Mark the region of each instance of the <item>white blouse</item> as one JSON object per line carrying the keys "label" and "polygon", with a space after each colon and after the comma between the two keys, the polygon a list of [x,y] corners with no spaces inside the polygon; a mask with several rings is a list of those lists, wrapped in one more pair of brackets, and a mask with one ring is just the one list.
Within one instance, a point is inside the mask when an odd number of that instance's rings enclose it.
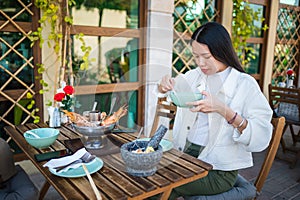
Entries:
{"label": "white blouse", "polygon": [[[198,111],[196,119],[192,127],[187,136],[188,141],[195,144],[203,146],[206,146],[208,142],[209,127],[208,124],[208,115],[207,113],[199,112]],[[226,69],[221,72],[217,73],[213,75],[210,75],[210,78],[219,80],[223,83],[228,76],[231,70],[231,67],[227,67]],[[204,89],[212,94],[214,94],[214,92],[213,91],[208,88],[210,88],[209,85],[206,84]]]}

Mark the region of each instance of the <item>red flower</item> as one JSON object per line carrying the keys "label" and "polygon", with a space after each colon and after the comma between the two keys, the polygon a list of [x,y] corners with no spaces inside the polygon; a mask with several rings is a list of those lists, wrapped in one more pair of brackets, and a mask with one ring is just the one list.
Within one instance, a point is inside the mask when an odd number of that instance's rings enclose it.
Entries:
{"label": "red flower", "polygon": [[288,76],[294,75],[292,74],[294,73],[292,69],[288,69],[286,73],[287,73]]}
{"label": "red flower", "polygon": [[63,90],[64,90],[64,92],[68,95],[72,95],[74,92],[75,91],[73,87],[71,86],[67,86],[69,85],[65,86]]}
{"label": "red flower", "polygon": [[66,94],[64,93],[58,93],[54,95],[54,99],[55,101],[59,101],[59,102],[63,100],[65,98]]}

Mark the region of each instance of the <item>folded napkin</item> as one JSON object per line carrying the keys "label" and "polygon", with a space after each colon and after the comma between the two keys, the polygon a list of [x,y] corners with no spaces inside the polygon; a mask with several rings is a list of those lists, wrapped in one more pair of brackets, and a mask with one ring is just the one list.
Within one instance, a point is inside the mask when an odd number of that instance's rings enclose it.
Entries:
{"label": "folded napkin", "polygon": [[[72,155],[63,157],[62,158],[52,159],[43,165],[43,167],[45,167],[52,168],[55,172],[56,170],[55,168],[62,166],[68,165],[69,164],[79,159],[87,152],[85,148],[81,148]],[[67,167],[60,171],[60,172],[64,172],[67,171],[72,168],[73,169],[80,167],[83,164],[81,163],[75,163]]]}

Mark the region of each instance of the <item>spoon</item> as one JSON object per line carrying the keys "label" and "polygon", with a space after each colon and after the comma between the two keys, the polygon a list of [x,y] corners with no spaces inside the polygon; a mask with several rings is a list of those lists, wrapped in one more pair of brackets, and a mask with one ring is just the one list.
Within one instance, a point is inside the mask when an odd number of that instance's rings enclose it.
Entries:
{"label": "spoon", "polygon": [[92,111],[95,111],[96,110],[97,102],[95,101],[93,105]]}
{"label": "spoon", "polygon": [[143,127],[142,126],[137,136],[137,139],[139,139],[143,131]]}
{"label": "spoon", "polygon": [[33,136],[35,138],[40,138],[40,136],[38,136],[38,135],[31,131],[27,131],[26,134]]}

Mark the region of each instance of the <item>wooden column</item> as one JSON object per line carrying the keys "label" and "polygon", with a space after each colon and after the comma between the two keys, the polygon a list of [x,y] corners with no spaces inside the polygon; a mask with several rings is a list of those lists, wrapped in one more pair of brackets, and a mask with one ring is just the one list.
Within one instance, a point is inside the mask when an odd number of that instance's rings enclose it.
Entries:
{"label": "wooden column", "polygon": [[223,0],[222,2],[221,19],[222,22],[221,22],[223,26],[227,29],[227,30],[231,35],[232,23],[232,19],[233,5],[233,1],[231,0]]}
{"label": "wooden column", "polygon": [[269,0],[270,8],[270,17],[268,33],[267,39],[267,43],[265,65],[264,81],[263,86],[263,93],[266,95],[264,96],[268,96],[268,84],[271,83],[272,72],[274,56],[275,46],[276,40],[275,42],[277,32],[276,30],[278,18],[279,2],[279,0]]}

